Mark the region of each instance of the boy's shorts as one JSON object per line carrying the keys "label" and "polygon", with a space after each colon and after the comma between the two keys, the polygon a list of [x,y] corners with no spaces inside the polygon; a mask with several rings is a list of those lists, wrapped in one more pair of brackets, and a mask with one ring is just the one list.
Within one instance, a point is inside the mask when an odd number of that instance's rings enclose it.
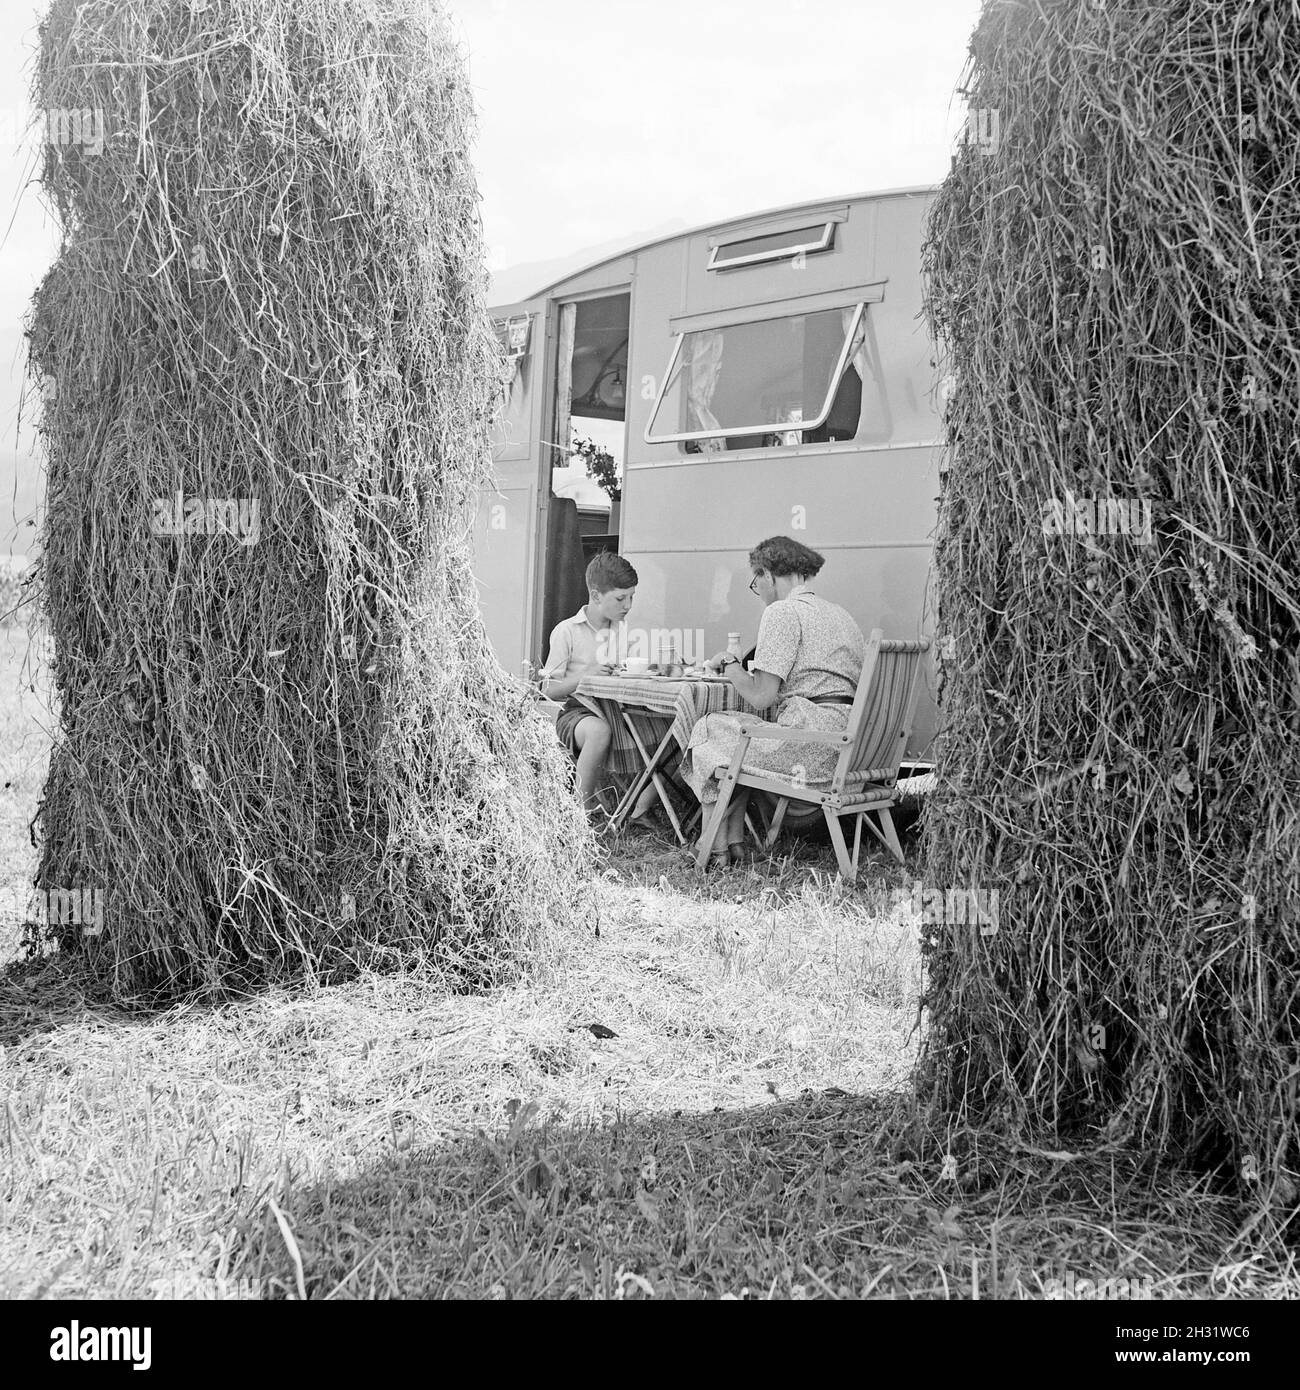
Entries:
{"label": "boy's shorts", "polygon": [[576,729],[584,718],[598,718],[588,706],[570,696],[561,709],[556,718],[556,732],[563,746],[576,758],[579,752],[576,742]]}

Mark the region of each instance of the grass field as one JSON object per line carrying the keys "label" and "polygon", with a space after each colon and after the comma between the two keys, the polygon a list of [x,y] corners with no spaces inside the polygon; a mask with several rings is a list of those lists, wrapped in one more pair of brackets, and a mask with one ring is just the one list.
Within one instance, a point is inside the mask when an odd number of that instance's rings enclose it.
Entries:
{"label": "grass field", "polygon": [[889,895],[906,877],[876,857],[854,891],[836,881],[829,849],[793,844],[787,856],[701,881],[678,849],[654,837],[614,848],[600,886],[601,937],[557,947],[522,982],[487,997],[450,997],[429,979],[397,974],[134,1016],[99,1002],[73,969],[52,960],[19,961],[17,927],[36,861],[27,833],[48,751],[38,693],[16,694],[27,634],[0,628],[0,826],[6,867],[0,887],[0,1091],[6,1096],[0,1156],[0,1296],[57,1298],[174,1297],[1042,1297],[1049,1280],[1127,1278],[1152,1297],[1297,1297],[1300,1279],[1284,1250],[1235,1244],[1236,1204],[1185,1177],[1150,1178],[1139,1154],[1050,1155],[969,1134],[907,1139],[907,1083],[917,1046],[918,924]]}

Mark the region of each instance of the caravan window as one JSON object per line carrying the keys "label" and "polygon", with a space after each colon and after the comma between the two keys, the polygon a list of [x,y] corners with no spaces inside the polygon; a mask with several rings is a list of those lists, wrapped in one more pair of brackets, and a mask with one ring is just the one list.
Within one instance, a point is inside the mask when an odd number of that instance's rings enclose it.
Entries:
{"label": "caravan window", "polygon": [[791,231],[755,236],[713,246],[708,264],[708,270],[719,270],[795,257],[801,254],[819,253],[831,248],[834,234],[835,222],[827,222]]}
{"label": "caravan window", "polygon": [[678,335],[667,375],[654,407],[645,439],[651,443],[678,441],[686,452],[709,452],[852,439],[858,434],[867,364],[865,303],[838,308],[693,331]]}

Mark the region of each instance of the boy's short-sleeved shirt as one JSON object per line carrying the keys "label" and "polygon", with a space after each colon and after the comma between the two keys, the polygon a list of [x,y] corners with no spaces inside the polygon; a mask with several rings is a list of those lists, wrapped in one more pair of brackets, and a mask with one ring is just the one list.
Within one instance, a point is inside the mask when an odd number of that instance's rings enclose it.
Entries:
{"label": "boy's short-sleeved shirt", "polygon": [[615,627],[596,629],[587,620],[585,607],[574,616],[559,623],[550,634],[550,648],[543,674],[553,680],[562,680],[579,673],[584,673],[602,664],[619,664],[626,650],[626,624],[623,620]]}

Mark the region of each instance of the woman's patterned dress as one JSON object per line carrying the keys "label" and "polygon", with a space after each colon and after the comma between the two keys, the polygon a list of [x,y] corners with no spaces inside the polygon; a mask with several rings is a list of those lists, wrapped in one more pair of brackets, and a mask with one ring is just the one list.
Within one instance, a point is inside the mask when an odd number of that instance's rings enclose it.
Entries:
{"label": "woman's patterned dress", "polygon": [[[794,728],[836,731],[846,728],[851,706],[814,703],[809,697],[836,696],[853,700],[865,658],[865,638],[849,612],[802,587],[764,609],[752,669],[770,672],[782,680],[777,704],[764,713],[765,720]],[[705,806],[718,800],[719,777],[728,769],[740,737],[738,724],[754,715],[711,714],[695,723],[680,773]],[[838,755],[837,748],[785,742],[772,737],[751,740],[743,770],[754,772],[770,771],[794,777],[802,766],[802,782],[811,786],[830,782]]]}

